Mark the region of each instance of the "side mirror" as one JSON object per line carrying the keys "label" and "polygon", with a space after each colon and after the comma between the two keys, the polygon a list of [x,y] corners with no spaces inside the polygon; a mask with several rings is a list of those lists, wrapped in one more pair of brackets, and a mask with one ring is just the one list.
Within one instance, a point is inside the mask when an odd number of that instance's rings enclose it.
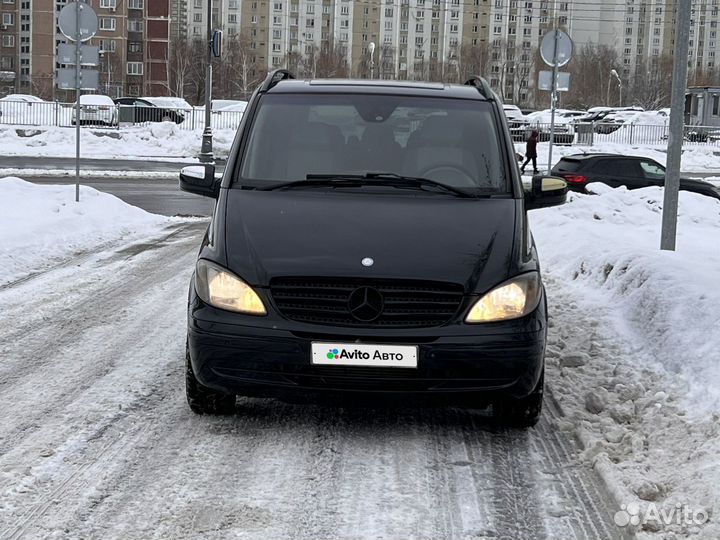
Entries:
{"label": "side mirror", "polygon": [[215,169],[214,165],[195,165],[181,168],[179,184],[181,190],[195,194],[208,197],[217,198],[221,181],[215,179]]}
{"label": "side mirror", "polygon": [[527,210],[550,207],[564,204],[566,202],[568,189],[567,183],[562,178],[549,176],[537,175],[532,178],[532,182],[530,190],[525,190],[525,201]]}

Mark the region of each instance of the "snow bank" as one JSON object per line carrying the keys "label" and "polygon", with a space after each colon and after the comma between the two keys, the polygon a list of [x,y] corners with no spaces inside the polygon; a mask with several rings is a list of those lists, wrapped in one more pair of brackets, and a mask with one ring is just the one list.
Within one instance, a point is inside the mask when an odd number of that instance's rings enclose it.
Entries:
{"label": "snow bank", "polygon": [[688,383],[687,410],[701,413],[720,412],[720,252],[717,248],[720,241],[720,201],[694,193],[680,192],[677,252],[659,251],[663,188],[650,188],[639,190],[612,189],[602,184],[591,184],[594,195],[573,194],[569,203],[561,208],[538,211],[532,214],[533,230],[545,266],[564,279],[575,281],[583,287],[583,302],[606,305],[616,313],[616,330],[651,351],[660,364],[656,367],[672,375],[680,374]]}
{"label": "snow bank", "polygon": [[[82,156],[96,158],[121,158],[126,159],[152,157],[183,158],[198,155],[201,146],[202,132],[185,130],[172,122],[150,124],[146,126],[123,128],[119,130],[85,128],[81,130]],[[4,155],[24,155],[52,157],[75,157],[75,129],[54,127],[18,129],[0,125],[0,144]],[[213,130],[214,153],[219,157],[227,156],[236,130],[228,129]],[[32,134],[24,137],[20,134]],[[3,160],[0,156],[0,167]]]}
{"label": "snow bank", "polygon": [[[631,507],[640,524],[628,528],[636,531],[638,540],[717,540],[720,536],[720,468],[716,465],[720,451],[720,291],[720,201],[689,192],[680,192],[677,252],[659,252],[662,188],[629,191],[592,183],[593,195],[572,194],[568,205],[531,212],[533,231],[544,267],[551,319],[546,362],[548,383],[567,418],[557,420],[555,428],[575,432],[584,447],[582,458],[597,469],[616,501],[621,524]],[[659,522],[653,518],[660,511],[673,517],[671,522]],[[705,519],[676,520],[685,511]]]}
{"label": "snow bank", "polygon": [[76,253],[90,250],[121,238],[144,237],[156,233],[164,226],[171,222],[170,218],[154,215],[127,204],[115,197],[81,185],[80,202],[75,203],[75,186],[45,185],[35,185],[14,177],[0,178],[0,276],[0,285],[7,283],[52,266]]}

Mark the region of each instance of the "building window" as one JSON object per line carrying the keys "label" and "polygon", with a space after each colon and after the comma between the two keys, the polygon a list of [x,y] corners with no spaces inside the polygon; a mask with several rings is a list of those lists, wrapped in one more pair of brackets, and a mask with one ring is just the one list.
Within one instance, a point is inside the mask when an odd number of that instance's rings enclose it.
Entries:
{"label": "building window", "polygon": [[115,9],[116,7],[116,0],[101,0],[100,3],[100,8],[108,8]]}
{"label": "building window", "polygon": [[143,62],[127,62],[127,75],[143,75]]}
{"label": "building window", "polygon": [[116,48],[116,41],[114,40],[101,40],[100,39],[99,44],[100,51],[105,52],[115,52]]}
{"label": "building window", "polygon": [[143,21],[139,20],[128,20],[128,31],[131,32],[143,32],[144,26],[144,25]]}
{"label": "building window", "polygon": [[128,45],[128,52],[133,53],[141,53],[142,51],[142,42],[130,42]]}
{"label": "building window", "polygon": [[107,31],[114,31],[116,28],[116,21],[114,18],[104,17],[99,18],[99,26],[100,30]]}
{"label": "building window", "polygon": [[14,25],[15,20],[14,18],[14,14],[12,13],[3,13],[2,16],[2,24],[5,25],[10,26]]}
{"label": "building window", "polygon": [[128,9],[144,9],[144,0],[129,0],[128,3]]}
{"label": "building window", "polygon": [[15,45],[15,36],[13,35],[3,35],[2,44],[3,47],[14,47]]}

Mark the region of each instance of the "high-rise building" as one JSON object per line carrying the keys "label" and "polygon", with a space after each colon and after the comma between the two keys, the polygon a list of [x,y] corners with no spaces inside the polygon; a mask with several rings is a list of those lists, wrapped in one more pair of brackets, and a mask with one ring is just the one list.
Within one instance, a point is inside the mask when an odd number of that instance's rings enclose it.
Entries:
{"label": "high-rise building", "polygon": [[[101,49],[99,91],[113,96],[166,94],[168,85],[167,61],[169,56],[170,18],[170,0],[86,0],[98,14],[98,33],[88,44],[97,46]],[[56,46],[61,43],[71,43],[57,28],[57,16],[68,0],[3,0],[0,5],[0,92],[30,93],[49,99],[70,99],[72,94],[56,90],[54,86],[55,70],[62,67],[56,60]]]}

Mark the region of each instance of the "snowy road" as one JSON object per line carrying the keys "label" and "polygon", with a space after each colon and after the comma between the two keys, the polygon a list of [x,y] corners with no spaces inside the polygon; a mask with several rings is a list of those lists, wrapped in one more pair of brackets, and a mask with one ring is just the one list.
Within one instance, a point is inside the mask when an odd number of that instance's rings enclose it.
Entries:
{"label": "snowy road", "polygon": [[492,428],[478,412],[453,409],[353,409],[314,405],[290,405],[266,400],[240,400],[235,417],[210,418],[192,416],[184,401],[183,374],[186,289],[204,223],[177,224],[156,242],[94,253],[0,290],[0,538],[116,538],[120,539],[185,538],[458,538],[530,540],[615,539],[620,532],[612,523],[613,506],[591,470],[577,460],[578,448],[568,433],[551,428],[557,413],[550,401],[538,429],[523,431]]}

